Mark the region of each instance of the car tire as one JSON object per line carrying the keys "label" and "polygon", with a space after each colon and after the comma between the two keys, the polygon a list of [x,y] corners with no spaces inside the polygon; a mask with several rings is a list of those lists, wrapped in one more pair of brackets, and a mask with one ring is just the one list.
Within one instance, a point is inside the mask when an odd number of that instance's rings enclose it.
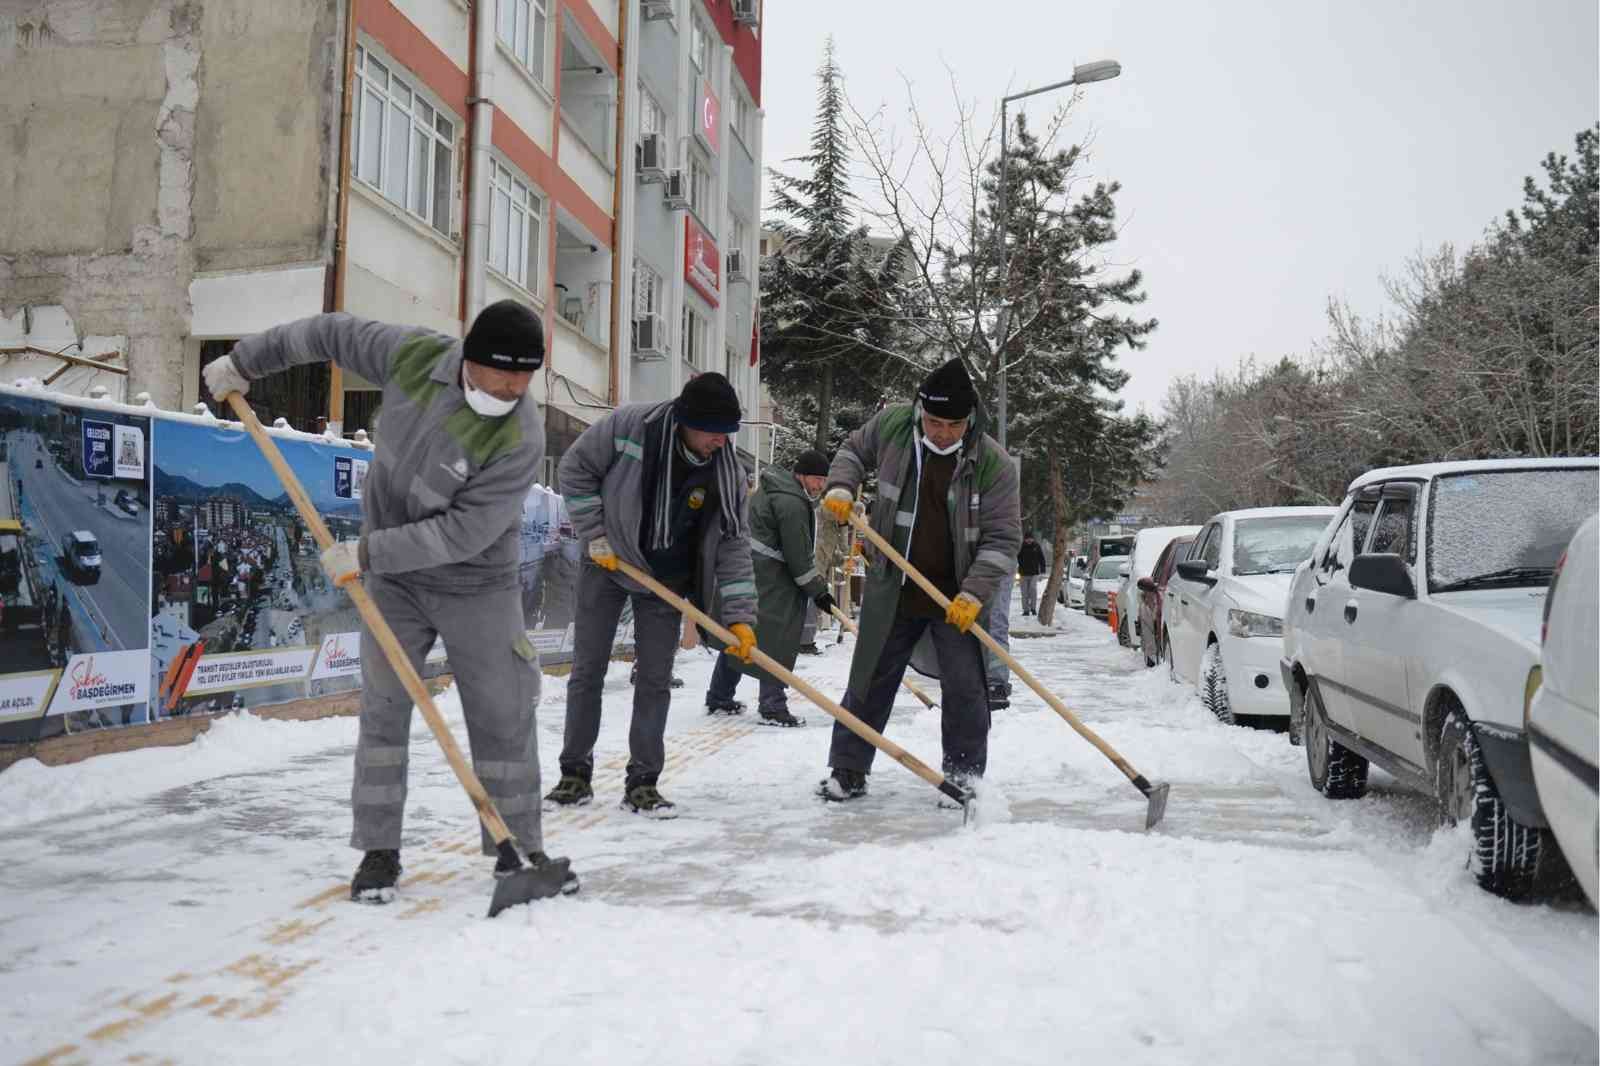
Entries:
{"label": "car tire", "polygon": [[1369,760],[1345,747],[1333,738],[1327,724],[1326,712],[1315,686],[1308,683],[1304,690],[1305,721],[1304,736],[1309,777],[1314,788],[1330,799],[1358,799],[1365,795],[1368,787]]}
{"label": "car tire", "polygon": [[1234,725],[1235,721],[1228,694],[1225,671],[1222,663],[1220,643],[1211,643],[1207,648],[1202,659],[1199,689],[1202,702],[1208,711],[1223,724]]}
{"label": "car tire", "polygon": [[1132,647],[1132,642],[1131,637],[1128,629],[1127,620],[1119,615],[1118,629],[1117,636],[1119,644],[1123,647]]}
{"label": "car tire", "polygon": [[1473,839],[1467,864],[1479,886],[1493,894],[1512,900],[1524,899],[1534,891],[1545,852],[1555,848],[1546,831],[1522,825],[1511,818],[1488,771],[1470,722],[1458,707],[1448,712],[1441,730],[1435,774],[1436,793],[1442,825],[1468,824]]}

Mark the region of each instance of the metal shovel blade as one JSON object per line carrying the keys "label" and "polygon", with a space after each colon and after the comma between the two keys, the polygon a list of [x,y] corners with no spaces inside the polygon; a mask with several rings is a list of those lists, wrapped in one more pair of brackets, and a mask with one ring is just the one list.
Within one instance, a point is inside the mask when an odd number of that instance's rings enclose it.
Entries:
{"label": "metal shovel blade", "polygon": [[1145,826],[1146,830],[1153,828],[1164,816],[1170,790],[1170,784],[1165,782],[1157,782],[1146,792],[1149,802]]}
{"label": "metal shovel blade", "polygon": [[524,866],[506,876],[497,879],[488,914],[491,919],[507,908],[561,894],[570,864],[567,858],[552,859],[537,866]]}

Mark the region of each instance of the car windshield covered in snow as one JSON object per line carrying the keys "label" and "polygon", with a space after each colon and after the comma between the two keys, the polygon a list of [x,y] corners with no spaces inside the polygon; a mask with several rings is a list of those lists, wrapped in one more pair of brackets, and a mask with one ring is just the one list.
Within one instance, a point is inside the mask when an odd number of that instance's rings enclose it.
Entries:
{"label": "car windshield covered in snow", "polygon": [[1515,471],[1470,472],[1440,476],[1433,481],[1429,523],[1428,581],[1431,592],[1514,586],[1542,586],[1548,583],[1556,563],[1581,523],[1600,508],[1600,479],[1593,468],[1563,469],[1544,468]]}
{"label": "car windshield covered in snow", "polygon": [[1245,519],[1237,522],[1234,533],[1233,572],[1236,576],[1293,571],[1298,564],[1309,556],[1328,523],[1325,514],[1312,517],[1293,516]]}
{"label": "car windshield covered in snow", "polygon": [[1128,562],[1128,558],[1124,556],[1112,556],[1101,559],[1097,564],[1093,575],[1093,579],[1109,579],[1118,577],[1121,567]]}

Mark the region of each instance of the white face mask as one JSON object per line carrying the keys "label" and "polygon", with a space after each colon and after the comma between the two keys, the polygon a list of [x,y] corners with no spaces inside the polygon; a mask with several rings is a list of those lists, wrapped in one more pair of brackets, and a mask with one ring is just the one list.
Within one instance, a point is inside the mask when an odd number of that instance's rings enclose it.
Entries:
{"label": "white face mask", "polygon": [[464,371],[462,378],[464,394],[467,404],[479,415],[486,418],[496,418],[505,416],[513,411],[520,399],[504,400],[475,387],[470,380],[470,373]]}
{"label": "white face mask", "polygon": [[930,438],[923,436],[922,441],[925,447],[934,454],[942,456],[951,454],[960,448],[963,442],[961,438],[959,438],[947,446],[942,448],[934,444]]}

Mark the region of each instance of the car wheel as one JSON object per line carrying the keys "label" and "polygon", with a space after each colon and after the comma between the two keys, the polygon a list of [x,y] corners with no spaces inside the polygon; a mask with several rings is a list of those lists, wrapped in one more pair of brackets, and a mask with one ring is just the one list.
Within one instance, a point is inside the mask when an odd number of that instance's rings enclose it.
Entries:
{"label": "car wheel", "polygon": [[1222,723],[1232,725],[1234,720],[1227,689],[1226,677],[1222,662],[1220,644],[1212,643],[1207,648],[1202,661],[1199,690],[1203,705]]}
{"label": "car wheel", "polygon": [[1131,647],[1132,643],[1131,637],[1128,630],[1127,620],[1119,616],[1118,631],[1117,635],[1119,644],[1124,647]]}
{"label": "car wheel", "polygon": [[1489,773],[1469,720],[1459,708],[1449,711],[1441,729],[1436,770],[1436,793],[1443,825],[1468,824],[1473,840],[1467,864],[1479,886],[1494,894],[1514,900],[1528,896],[1534,889],[1542,855],[1551,845],[1546,832],[1517,823],[1510,816]]}
{"label": "car wheel", "polygon": [[1309,775],[1312,786],[1329,799],[1353,799],[1362,797],[1367,791],[1369,764],[1367,759],[1345,747],[1333,738],[1327,724],[1325,709],[1315,686],[1308,683],[1305,688],[1304,699],[1305,710],[1304,737]]}

